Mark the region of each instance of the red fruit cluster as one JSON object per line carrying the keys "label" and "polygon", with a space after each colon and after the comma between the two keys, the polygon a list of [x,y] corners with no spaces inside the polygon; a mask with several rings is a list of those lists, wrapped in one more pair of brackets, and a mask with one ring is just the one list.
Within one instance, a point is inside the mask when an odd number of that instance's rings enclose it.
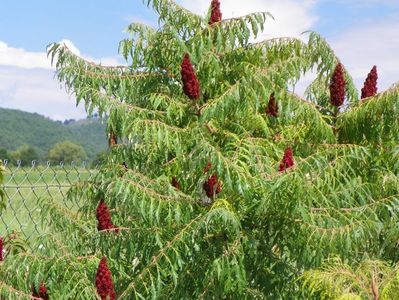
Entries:
{"label": "red fruit cluster", "polygon": [[331,104],[337,107],[339,107],[344,104],[345,95],[346,83],[345,81],[344,70],[343,66],[340,62],[336,67],[332,76],[330,84],[330,94]]}
{"label": "red fruit cluster", "polygon": [[278,107],[277,103],[275,99],[275,96],[274,91],[270,96],[268,104],[265,111],[268,116],[278,117]]}
{"label": "red fruit cluster", "polygon": [[3,261],[4,257],[3,259],[3,240],[1,236],[0,239],[0,262]]}
{"label": "red fruit cluster", "polygon": [[101,199],[97,208],[96,213],[98,222],[98,226],[97,227],[99,231],[106,230],[116,229],[112,222],[109,210],[103,199]]}
{"label": "red fruit cluster", "polygon": [[375,66],[373,66],[364,83],[364,86],[361,91],[361,99],[362,99],[374,96],[377,94],[377,78],[378,80],[377,67]]}
{"label": "red fruit cluster", "polygon": [[111,273],[107,265],[107,261],[106,257],[103,257],[100,262],[97,272],[96,277],[96,284],[97,292],[101,299],[102,300],[115,300],[116,297],[115,294]]}
{"label": "red fruit cluster", "polygon": [[211,25],[215,23],[221,22],[222,18],[222,14],[220,8],[220,1],[218,0],[212,0],[211,5],[211,15],[209,21],[209,25]]}
{"label": "red fruit cluster", "polygon": [[41,282],[38,292],[34,286],[32,288],[32,296],[36,298],[39,298],[45,300],[49,300],[49,296],[46,288],[44,282]]}
{"label": "red fruit cluster", "polygon": [[205,190],[206,194],[209,198],[213,198],[214,196],[215,195],[221,192],[221,186],[218,180],[217,174],[213,174],[212,176],[208,178],[208,179],[203,185],[203,189]]}
{"label": "red fruit cluster", "polygon": [[171,185],[175,188],[179,190],[180,190],[180,185],[176,177],[173,177],[172,180]]}
{"label": "red fruit cluster", "polygon": [[186,53],[183,58],[183,60],[181,66],[181,76],[183,84],[183,90],[186,95],[192,100],[198,100],[200,97],[200,85],[193,67],[191,63],[190,58],[188,53]]}
{"label": "red fruit cluster", "polygon": [[294,166],[293,152],[291,147],[289,147],[285,150],[283,158],[280,163],[279,170],[281,172],[282,172],[289,168]]}

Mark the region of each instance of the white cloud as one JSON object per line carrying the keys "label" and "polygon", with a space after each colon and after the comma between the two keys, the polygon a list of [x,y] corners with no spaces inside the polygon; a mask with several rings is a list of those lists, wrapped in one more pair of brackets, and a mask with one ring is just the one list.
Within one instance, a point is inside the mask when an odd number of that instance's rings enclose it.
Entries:
{"label": "white cloud", "polygon": [[[242,16],[250,13],[263,11],[270,12],[273,16],[275,20],[269,19],[266,21],[265,28],[262,38],[266,38],[286,36],[294,36],[296,37],[306,30],[311,30],[318,19],[312,12],[312,11],[316,4],[317,0],[252,0],[248,1],[238,0],[225,0],[221,2],[221,8],[223,15],[223,19]],[[210,0],[198,0],[194,1],[190,0],[180,0],[181,5],[194,12],[201,15],[205,15],[209,8]]]}
{"label": "white cloud", "polygon": [[354,78],[360,90],[366,77],[373,65],[377,65],[379,76],[379,92],[388,88],[393,84],[399,81],[399,61],[398,57],[399,49],[399,41],[397,38],[399,35],[399,18],[390,18],[379,22],[375,22],[365,23],[329,39],[336,53],[348,69]]}
{"label": "white cloud", "polygon": [[64,44],[67,48],[68,47],[71,52],[78,56],[81,56],[81,52],[80,51],[73,43],[73,42],[67,39],[64,39],[59,42],[60,44]]}
{"label": "white cloud", "polygon": [[112,66],[116,65],[121,64],[121,63],[117,56],[98,58],[94,58],[90,56],[86,55],[83,55],[79,49],[73,44],[73,42],[67,39],[64,39],[59,42],[60,44],[64,44],[71,52],[80,57],[86,60],[105,66]]}
{"label": "white cloud", "polygon": [[[22,49],[9,46],[4,42],[0,41],[0,107],[18,109],[30,112],[36,112],[56,120],[61,120],[73,118],[76,119],[85,118],[86,114],[82,105],[76,108],[74,97],[70,97],[54,76],[54,70],[45,52],[32,52]],[[97,59],[87,56],[81,54],[81,51],[69,40],[65,39],[60,42],[65,44],[73,53],[86,59],[106,66],[115,65],[120,63],[117,57],[108,57]]]}
{"label": "white cloud", "polygon": [[11,47],[4,42],[0,41],[0,65],[13,66],[30,69],[37,68],[51,69],[51,64],[47,58],[46,53],[42,52],[30,52],[25,50],[21,48],[17,48]]}
{"label": "white cloud", "polygon": [[54,78],[54,74],[52,70],[43,69],[30,69],[11,66],[0,66],[0,107],[7,108],[17,109],[30,112],[36,112],[56,120],[63,120],[72,118],[77,119],[86,118],[86,113],[82,104],[77,109],[74,97],[69,97],[65,90],[61,88],[59,82]]}
{"label": "white cloud", "polygon": [[[0,65],[7,66],[14,66],[22,68],[31,69],[39,68],[46,69],[52,69],[51,63],[47,56],[46,52],[34,52],[28,51],[22,48],[15,48],[10,46],[6,43],[0,40]],[[100,63],[103,65],[116,65],[120,63],[118,57],[114,56],[113,57],[95,58],[85,55],[81,54],[81,52],[69,39],[64,39],[59,42],[64,44],[75,54],[83,58],[96,63]]]}

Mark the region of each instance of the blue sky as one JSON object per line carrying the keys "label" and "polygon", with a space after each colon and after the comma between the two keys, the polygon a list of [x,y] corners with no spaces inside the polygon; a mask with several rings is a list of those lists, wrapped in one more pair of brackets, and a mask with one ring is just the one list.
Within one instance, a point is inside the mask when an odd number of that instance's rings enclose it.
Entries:
{"label": "blue sky", "polygon": [[[123,30],[130,23],[136,21],[156,25],[156,15],[139,0],[1,0],[0,21],[0,107],[9,107],[40,113],[55,119],[80,118],[85,116],[83,107],[75,108],[73,98],[67,96],[53,77],[53,71],[45,60],[45,46],[51,42],[65,40],[71,41],[77,52],[84,57],[107,64],[120,62],[117,53],[118,42],[125,37]],[[359,84],[373,64],[377,64],[381,78],[379,87],[386,88],[399,79],[399,59],[395,53],[399,53],[399,42],[394,38],[399,36],[399,0],[276,0],[221,0],[224,17],[237,16],[253,11],[270,11],[277,20],[267,22],[264,37],[287,35],[294,36],[305,30],[315,30],[321,32],[332,45]],[[197,13],[204,14],[211,0],[178,0],[179,3]]]}

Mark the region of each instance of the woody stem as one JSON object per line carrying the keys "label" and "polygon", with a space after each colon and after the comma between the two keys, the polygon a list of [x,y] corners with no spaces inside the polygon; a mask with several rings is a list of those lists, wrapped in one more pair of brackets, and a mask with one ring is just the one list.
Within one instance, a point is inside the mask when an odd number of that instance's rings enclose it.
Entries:
{"label": "woody stem", "polygon": [[335,136],[337,136],[338,132],[337,124],[337,120],[339,113],[339,107],[335,107],[333,112],[333,116],[334,120],[332,121],[334,122],[333,127],[333,131]]}

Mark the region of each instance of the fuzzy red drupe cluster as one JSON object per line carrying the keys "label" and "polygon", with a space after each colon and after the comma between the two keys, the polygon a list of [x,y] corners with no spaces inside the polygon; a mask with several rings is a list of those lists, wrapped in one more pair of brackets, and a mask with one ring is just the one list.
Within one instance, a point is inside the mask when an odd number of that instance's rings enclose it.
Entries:
{"label": "fuzzy red drupe cluster", "polygon": [[346,81],[345,83],[344,69],[342,64],[338,63],[335,69],[331,79],[330,86],[330,94],[331,104],[336,107],[341,107],[344,103],[345,97]]}
{"label": "fuzzy red drupe cluster", "polygon": [[364,83],[364,86],[361,91],[361,99],[362,99],[375,96],[377,93],[377,78],[378,80],[377,67],[375,66],[373,66]]}
{"label": "fuzzy red drupe cluster", "polygon": [[198,100],[200,97],[200,85],[192,64],[191,65],[190,57],[188,53],[185,53],[181,66],[181,76],[183,84],[183,90],[186,95],[192,100]]}
{"label": "fuzzy red drupe cluster", "polygon": [[179,190],[180,190],[180,185],[176,177],[173,177],[172,180],[171,185],[175,188]]}
{"label": "fuzzy red drupe cluster", "polygon": [[220,8],[220,1],[218,0],[212,0],[211,5],[211,15],[209,21],[209,25],[211,25],[215,23],[221,22],[222,18],[222,14]]}
{"label": "fuzzy red drupe cluster", "polygon": [[96,284],[97,292],[101,299],[102,300],[115,300],[116,298],[113,284],[112,280],[112,276],[111,272],[108,267],[106,257],[103,257],[100,262],[97,272],[96,277]]}
{"label": "fuzzy red drupe cluster", "polygon": [[41,282],[39,287],[38,292],[34,286],[32,288],[32,295],[33,297],[45,300],[49,300],[49,297],[46,286],[45,286],[44,282]]}
{"label": "fuzzy red drupe cluster", "polygon": [[214,196],[215,195],[220,193],[221,191],[221,186],[218,180],[217,174],[216,173],[211,176],[208,179],[203,185],[203,189],[205,190],[206,194],[209,198],[213,198]]}
{"label": "fuzzy red drupe cluster", "polygon": [[0,262],[3,261],[4,257],[3,259],[3,240],[1,236],[0,239]]}
{"label": "fuzzy red drupe cluster", "polygon": [[266,114],[269,116],[277,117],[278,115],[278,106],[276,101],[274,91],[270,96],[268,104],[265,110]]}
{"label": "fuzzy red drupe cluster", "polygon": [[97,218],[98,222],[98,226],[97,227],[99,231],[106,230],[116,229],[116,233],[118,231],[112,222],[110,213],[108,208],[103,199],[101,199],[97,208],[96,213]]}
{"label": "fuzzy red drupe cluster", "polygon": [[282,172],[289,168],[293,167],[294,165],[293,152],[291,147],[288,147],[285,151],[282,159],[279,166],[279,171]]}
{"label": "fuzzy red drupe cluster", "polygon": [[[212,198],[217,194],[221,192],[221,185],[219,181],[216,173],[215,173],[207,179],[208,180],[204,182],[203,187],[204,190],[209,198]],[[208,173],[212,167],[212,166],[211,162],[208,162],[208,163],[204,169],[203,171],[204,173]]]}

